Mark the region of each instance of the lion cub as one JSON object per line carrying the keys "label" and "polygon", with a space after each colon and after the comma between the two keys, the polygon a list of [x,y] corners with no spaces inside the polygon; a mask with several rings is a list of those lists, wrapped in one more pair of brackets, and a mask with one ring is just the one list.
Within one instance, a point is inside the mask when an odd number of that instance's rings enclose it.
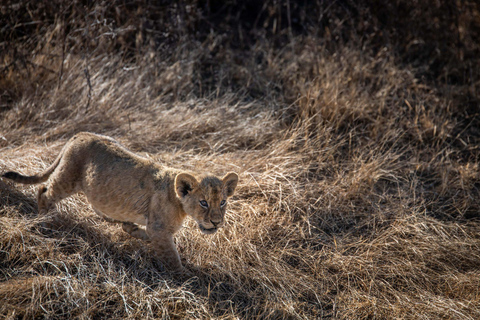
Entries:
{"label": "lion cub", "polygon": [[[181,228],[184,218],[188,215],[194,219],[203,233],[210,234],[215,233],[224,223],[227,199],[232,196],[237,185],[238,177],[236,173],[228,173],[221,179],[214,176],[205,176],[198,180],[193,175],[163,166],[151,160],[139,156],[129,151],[113,139],[105,136],[89,133],[79,133],[70,139],[52,165],[42,173],[32,176],[24,176],[15,172],[5,172],[3,177],[19,183],[34,184],[47,181],[45,186],[39,186],[37,198],[39,213],[45,213],[58,201],[76,192],[83,191],[97,214],[112,222],[121,222],[124,230],[132,236],[152,243],[159,257],[168,267],[177,272],[183,270],[179,255],[173,240],[173,234]],[[145,230],[137,225],[145,225]]]}

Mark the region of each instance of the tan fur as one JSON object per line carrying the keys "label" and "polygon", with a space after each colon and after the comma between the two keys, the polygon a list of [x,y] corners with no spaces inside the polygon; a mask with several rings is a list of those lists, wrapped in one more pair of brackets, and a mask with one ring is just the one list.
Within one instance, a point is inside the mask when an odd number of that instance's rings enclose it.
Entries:
{"label": "tan fur", "polygon": [[[203,233],[214,233],[223,225],[227,198],[233,195],[238,181],[237,173],[229,173],[222,179],[212,176],[206,176],[198,180],[193,175],[163,166],[153,161],[134,154],[109,137],[90,133],[79,133],[69,140],[53,164],[43,173],[27,177],[14,172],[6,172],[3,177],[22,183],[32,184],[47,181],[45,185],[39,186],[37,199],[40,213],[45,213],[58,201],[76,192],[83,191],[97,214],[110,221],[121,222],[124,230],[134,237],[151,242],[162,261],[171,269],[179,272],[183,268],[173,240],[173,234],[181,228],[185,216],[189,215],[196,220]],[[145,230],[138,225],[146,226]]]}

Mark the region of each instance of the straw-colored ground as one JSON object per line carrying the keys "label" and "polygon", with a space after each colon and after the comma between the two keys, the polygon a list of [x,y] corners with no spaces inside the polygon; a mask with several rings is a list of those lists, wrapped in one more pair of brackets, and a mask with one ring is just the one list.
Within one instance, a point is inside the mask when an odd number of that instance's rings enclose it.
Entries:
{"label": "straw-colored ground", "polygon": [[227,6],[215,1],[164,2],[154,6],[147,1],[85,2],[55,1],[8,1],[1,3],[0,80],[0,171],[14,170],[31,175],[49,166],[69,137],[82,130],[111,135],[133,150],[173,167],[220,174],[235,170],[241,176],[236,194],[230,202],[226,227],[212,237],[202,234],[190,219],[175,238],[184,264],[195,276],[187,279],[172,277],[153,256],[152,248],[97,216],[81,194],[65,199],[44,217],[37,214],[34,186],[23,186],[0,180],[0,317],[17,318],[145,319],[149,318],[290,319],[340,318],[345,319],[480,319],[480,188],[479,165],[480,9],[476,1],[438,2],[381,1],[371,6],[367,2],[329,1],[308,4],[292,1],[232,1]]}

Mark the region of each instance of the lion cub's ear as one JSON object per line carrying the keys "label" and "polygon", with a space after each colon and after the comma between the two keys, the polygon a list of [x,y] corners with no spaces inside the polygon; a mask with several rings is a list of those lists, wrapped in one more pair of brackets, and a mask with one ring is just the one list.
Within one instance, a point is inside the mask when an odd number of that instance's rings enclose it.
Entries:
{"label": "lion cub's ear", "polygon": [[176,176],[175,181],[175,189],[176,193],[179,198],[184,198],[187,194],[198,186],[198,182],[195,177],[189,174],[185,173],[181,173]]}
{"label": "lion cub's ear", "polygon": [[226,190],[227,196],[227,197],[231,197],[233,194],[237,185],[238,181],[238,176],[236,173],[232,172],[230,172],[225,175],[222,180],[223,184],[223,188]]}

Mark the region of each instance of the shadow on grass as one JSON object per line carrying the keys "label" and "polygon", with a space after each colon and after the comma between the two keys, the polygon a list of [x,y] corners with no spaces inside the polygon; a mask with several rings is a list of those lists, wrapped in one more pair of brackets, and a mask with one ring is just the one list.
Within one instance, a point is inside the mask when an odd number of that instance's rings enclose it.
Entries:
{"label": "shadow on grass", "polygon": [[[230,274],[216,270],[214,272],[208,268],[199,268],[194,266],[186,265],[196,276],[182,283],[177,280],[176,284],[200,297],[202,297],[208,301],[209,308],[213,316],[221,318],[231,316],[232,314],[240,319],[296,319],[295,315],[291,313],[286,309],[275,307],[278,303],[269,298],[269,294],[265,292],[266,288],[252,277],[245,276],[234,278]],[[308,314],[310,309],[313,318],[317,318],[320,313],[322,318],[332,317],[333,313],[333,304],[329,301],[325,301],[324,305],[320,306],[316,300],[305,297],[298,297],[303,303],[304,312]]]}
{"label": "shadow on grass", "polygon": [[37,214],[38,211],[37,208],[36,200],[28,196],[23,192],[16,189],[12,184],[0,179],[0,215],[8,214],[9,209],[14,209],[22,215],[30,215]]}

